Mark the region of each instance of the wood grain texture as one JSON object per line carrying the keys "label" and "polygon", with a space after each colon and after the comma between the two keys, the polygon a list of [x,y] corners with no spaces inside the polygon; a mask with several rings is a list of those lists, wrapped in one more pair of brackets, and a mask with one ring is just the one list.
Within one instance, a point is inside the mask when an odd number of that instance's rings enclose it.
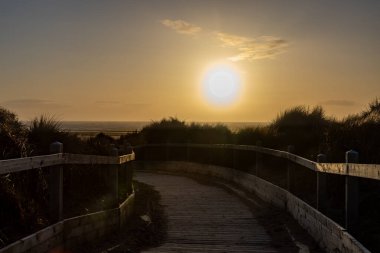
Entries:
{"label": "wood grain texture", "polygon": [[0,160],[0,175],[5,174],[16,172],[53,166],[57,165],[70,164],[100,164],[113,165],[126,163],[135,160],[135,154],[133,153],[127,155],[119,156],[108,156],[86,155],[78,154],[60,153],[57,154],[20,158],[16,159]]}
{"label": "wood grain texture", "polygon": [[20,158],[16,159],[0,160],[0,175],[15,172],[40,168],[63,164],[65,161],[63,154],[54,154],[52,155],[39,156]]}
{"label": "wood grain texture", "polygon": [[244,204],[235,196],[228,193],[222,189],[201,184],[191,179],[178,176],[151,173],[137,172],[135,178],[139,181],[152,185],[161,193],[161,202],[168,216],[168,236],[166,242],[160,247],[151,249],[144,252],[259,252],[268,253],[273,252],[277,252],[271,244],[271,240],[265,230],[257,221],[248,207]]}

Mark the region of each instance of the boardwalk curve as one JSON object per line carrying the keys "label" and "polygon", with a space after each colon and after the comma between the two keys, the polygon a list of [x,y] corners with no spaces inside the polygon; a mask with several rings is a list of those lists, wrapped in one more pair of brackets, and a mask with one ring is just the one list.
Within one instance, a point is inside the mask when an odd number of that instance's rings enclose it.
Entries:
{"label": "boardwalk curve", "polygon": [[271,246],[271,239],[264,229],[255,218],[250,209],[235,196],[220,188],[201,184],[189,178],[172,175],[166,175],[148,172],[137,172],[135,176],[136,180],[153,186],[161,193],[161,204],[163,205],[168,216],[168,236],[166,242],[159,247],[150,249],[144,252],[238,252],[258,252],[267,253],[278,252]]}

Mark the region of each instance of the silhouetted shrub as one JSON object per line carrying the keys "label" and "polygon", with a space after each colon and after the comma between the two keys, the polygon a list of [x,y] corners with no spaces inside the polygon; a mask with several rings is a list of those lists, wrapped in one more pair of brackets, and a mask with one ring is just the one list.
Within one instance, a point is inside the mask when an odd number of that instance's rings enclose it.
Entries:
{"label": "silhouetted shrub", "polygon": [[142,139],[144,143],[198,143],[211,144],[232,143],[233,137],[232,133],[229,128],[224,125],[220,124],[213,125],[207,124],[192,123],[189,125],[184,122],[172,117],[171,118],[162,120],[158,122],[154,122],[147,126],[142,129],[141,133]]}
{"label": "silhouetted shrub", "polygon": [[116,141],[111,137],[103,133],[99,133],[94,137],[88,139],[86,143],[87,147],[87,151],[89,154],[98,155],[111,155],[112,153],[112,146],[110,145],[115,145]]}
{"label": "silhouetted shrub", "polygon": [[186,143],[188,138],[187,137],[187,127],[184,121],[180,121],[177,119],[172,117],[166,120],[165,118],[158,122],[154,122],[149,125],[144,127],[141,132],[142,135],[145,143]]}
{"label": "silhouetted shrub", "polygon": [[193,123],[187,127],[187,141],[191,143],[208,144],[217,144],[232,143],[233,138],[232,133],[228,127],[224,125],[220,124],[213,125],[207,124],[203,124]]}
{"label": "silhouetted shrub", "polygon": [[[17,227],[18,232],[29,231],[46,223],[45,215],[43,210],[46,210],[43,205],[45,198],[44,189],[46,189],[46,184],[43,178],[41,170],[33,170],[7,174],[0,176],[0,218],[1,230],[8,231]],[[15,114],[10,112],[6,109],[0,108],[0,158],[3,159],[17,158],[25,156],[30,152],[27,140],[28,131],[26,127],[18,120]]]}
{"label": "silhouetted shrub", "polygon": [[235,135],[235,141],[237,144],[248,145],[257,145],[259,144],[266,147],[272,147],[274,146],[273,141],[273,136],[270,130],[269,126],[256,126],[258,127],[240,129]]}
{"label": "silhouetted shrub", "polygon": [[22,157],[27,155],[27,151],[28,147],[27,142],[27,130],[25,126],[20,122],[15,114],[4,108],[0,107],[0,159],[4,159],[17,158]]}
{"label": "silhouetted shrub", "polygon": [[284,149],[289,145],[295,145],[295,153],[311,158],[315,157],[315,155],[321,151],[325,138],[326,130],[330,122],[325,116],[323,109],[318,106],[311,110],[304,106],[297,106],[282,113],[270,124],[271,132],[275,140],[274,146],[275,148]]}
{"label": "silhouetted shrub", "polygon": [[379,98],[370,103],[368,108],[359,114],[351,115],[339,122],[330,125],[330,127],[327,132],[327,139],[326,146],[329,148],[328,153],[331,157],[331,161],[342,161],[344,154],[347,150],[353,149],[359,152],[359,156],[360,162],[367,163],[380,163],[380,103]]}
{"label": "silhouetted shrub", "polygon": [[60,122],[56,120],[52,117],[42,115],[42,116],[33,119],[29,127],[28,140],[30,144],[31,148],[31,155],[40,155],[49,154],[49,148],[51,143],[58,141],[64,144],[64,152],[71,153],[83,153],[85,149],[84,144],[76,135],[72,134],[61,129]]}

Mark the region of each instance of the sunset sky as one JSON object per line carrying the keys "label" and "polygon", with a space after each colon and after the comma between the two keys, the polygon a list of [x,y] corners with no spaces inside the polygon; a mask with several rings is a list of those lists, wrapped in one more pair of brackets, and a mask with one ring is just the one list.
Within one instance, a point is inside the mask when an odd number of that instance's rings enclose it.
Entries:
{"label": "sunset sky", "polygon": [[[0,5],[0,105],[15,112],[24,121],[42,114],[52,115],[61,120],[102,120],[121,121],[158,120],[164,117],[175,116],[182,120],[193,121],[270,121],[280,112],[295,105],[324,106],[327,115],[339,117],[364,110],[368,103],[380,95],[380,0],[311,1],[305,0],[291,1],[219,0],[79,1],[75,0],[49,1],[27,1],[1,0]],[[236,74],[239,83],[236,95],[228,104],[215,104],[203,93],[206,77],[212,68],[220,65],[226,66]]]}

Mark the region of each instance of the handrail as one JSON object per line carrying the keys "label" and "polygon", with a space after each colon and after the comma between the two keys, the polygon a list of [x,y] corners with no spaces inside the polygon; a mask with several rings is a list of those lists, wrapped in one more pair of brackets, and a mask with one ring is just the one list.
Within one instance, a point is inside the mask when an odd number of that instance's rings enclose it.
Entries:
{"label": "handrail", "polygon": [[[120,165],[126,163],[135,159],[135,152],[125,155],[103,156],[62,153],[5,160],[0,160],[0,175],[16,172],[49,167],[50,171],[47,177],[49,199],[48,203],[49,207],[49,217],[54,221],[59,221],[50,226],[0,249],[0,252],[25,252],[33,248],[32,252],[44,252],[56,246],[60,246],[66,243],[76,243],[81,238],[88,239],[89,234],[94,240],[118,228],[126,222],[126,218],[130,215],[133,206],[134,192],[132,184],[132,169]],[[63,220],[63,197],[64,165],[106,165],[100,166],[105,173],[100,176],[106,178],[106,189],[110,194],[110,205],[114,206],[117,204],[118,208],[114,208],[89,214],[66,219]],[[132,192],[126,200],[121,204],[119,204],[119,185],[124,185],[131,188]],[[40,250],[39,247],[44,248]]]}
{"label": "handrail", "polygon": [[380,164],[367,164],[345,163],[321,163],[315,162],[300,156],[290,153],[290,152],[273,149],[257,146],[244,145],[226,144],[189,144],[167,143],[161,144],[147,144],[133,147],[135,148],[144,147],[161,147],[163,146],[168,147],[209,148],[228,148],[238,150],[242,150],[258,152],[264,154],[271,155],[277,157],[283,158],[305,167],[313,171],[324,173],[335,174],[349,176],[360,177],[369,179],[380,180]]}
{"label": "handrail", "polygon": [[58,153],[58,154],[39,156],[20,158],[16,159],[0,160],[0,175],[15,172],[40,168],[62,164],[65,161],[62,153]]}
{"label": "handrail", "polygon": [[37,156],[20,158],[16,159],[0,160],[0,175],[5,174],[21,171],[29,170],[33,169],[65,164],[116,164],[114,165],[121,164],[134,160],[135,154],[132,152],[131,154],[120,156],[108,156],[86,155],[79,154],[61,153],[49,155]]}

